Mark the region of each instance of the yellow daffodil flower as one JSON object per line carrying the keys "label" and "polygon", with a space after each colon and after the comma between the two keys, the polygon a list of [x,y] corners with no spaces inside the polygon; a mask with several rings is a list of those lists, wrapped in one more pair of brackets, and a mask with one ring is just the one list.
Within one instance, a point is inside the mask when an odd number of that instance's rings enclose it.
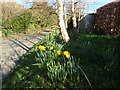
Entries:
{"label": "yellow daffodil flower", "polygon": [[57,54],[60,55],[61,53],[60,49],[59,51],[58,49]]}
{"label": "yellow daffodil flower", "polygon": [[53,50],[54,47],[50,47],[50,50]]}
{"label": "yellow daffodil flower", "polygon": [[45,46],[41,46],[40,44],[39,49],[45,51],[46,50]]}
{"label": "yellow daffodil flower", "polygon": [[63,54],[66,55],[71,54],[67,51],[64,51]]}
{"label": "yellow daffodil flower", "polygon": [[63,54],[67,57],[65,58],[70,58],[70,53],[68,51],[64,51]]}
{"label": "yellow daffodil flower", "polygon": [[66,58],[70,58],[70,54],[64,55],[66,56]]}

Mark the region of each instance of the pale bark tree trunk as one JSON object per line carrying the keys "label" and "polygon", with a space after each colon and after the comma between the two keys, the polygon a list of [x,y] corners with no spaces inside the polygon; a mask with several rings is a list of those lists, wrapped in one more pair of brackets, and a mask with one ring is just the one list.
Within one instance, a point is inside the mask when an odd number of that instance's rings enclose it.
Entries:
{"label": "pale bark tree trunk", "polygon": [[72,3],[72,15],[73,27],[75,34],[76,39],[79,39],[79,31],[77,27],[77,22],[75,9],[75,1],[73,0],[72,1],[71,5]]}
{"label": "pale bark tree trunk", "polygon": [[64,16],[65,24],[66,30],[68,28],[67,19],[66,12],[65,3],[63,7],[64,9]]}
{"label": "pale bark tree trunk", "polygon": [[62,37],[65,43],[66,42],[67,43],[68,42],[70,38],[69,38],[65,25],[64,18],[64,14],[63,10],[64,12],[63,5],[64,0],[58,0],[58,12],[59,20],[59,24],[61,31]]}
{"label": "pale bark tree trunk", "polygon": [[72,0],[72,16],[73,24],[73,28],[76,28],[77,26],[76,17],[75,8],[75,4],[74,0]]}
{"label": "pale bark tree trunk", "polygon": [[65,13],[65,24],[66,30],[68,28],[67,17]]}

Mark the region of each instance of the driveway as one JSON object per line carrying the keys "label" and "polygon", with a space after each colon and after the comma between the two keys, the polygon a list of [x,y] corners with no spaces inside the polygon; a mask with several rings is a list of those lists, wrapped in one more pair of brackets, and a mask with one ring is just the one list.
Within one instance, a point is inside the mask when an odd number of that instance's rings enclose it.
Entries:
{"label": "driveway", "polygon": [[49,31],[45,31],[43,32],[31,35],[19,36],[12,38],[8,38],[0,37],[0,45],[1,45],[0,49],[1,47],[0,51],[2,54],[0,57],[0,64],[1,62],[0,71],[0,75],[2,75],[2,78],[0,76],[0,80],[1,79],[4,79],[14,67],[15,66],[17,61],[20,60],[21,57],[27,52],[39,41],[47,35],[49,34]]}

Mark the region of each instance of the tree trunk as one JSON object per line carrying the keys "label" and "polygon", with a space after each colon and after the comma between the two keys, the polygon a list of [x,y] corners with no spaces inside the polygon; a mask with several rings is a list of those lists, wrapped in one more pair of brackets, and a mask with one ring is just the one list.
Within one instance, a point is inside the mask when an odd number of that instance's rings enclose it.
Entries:
{"label": "tree trunk", "polygon": [[76,18],[75,9],[75,4],[74,0],[72,0],[72,18],[73,24],[73,28],[76,28],[77,26]]}
{"label": "tree trunk", "polygon": [[68,27],[67,21],[66,10],[65,5],[63,5],[64,11],[64,18],[65,22],[64,20],[65,24],[66,30]]}
{"label": "tree trunk", "polygon": [[68,28],[68,26],[67,17],[65,13],[65,26],[67,30]]}
{"label": "tree trunk", "polygon": [[76,1],[72,0],[72,15],[73,27],[75,34],[76,39],[79,39],[79,31],[77,27],[77,23],[75,10],[75,2]]}
{"label": "tree trunk", "polygon": [[63,4],[64,0],[58,0],[58,12],[59,20],[59,24],[61,31],[62,37],[65,43],[66,41],[66,44],[69,40],[70,39],[67,32],[65,25],[64,19],[64,15],[63,10],[64,12],[63,8]]}

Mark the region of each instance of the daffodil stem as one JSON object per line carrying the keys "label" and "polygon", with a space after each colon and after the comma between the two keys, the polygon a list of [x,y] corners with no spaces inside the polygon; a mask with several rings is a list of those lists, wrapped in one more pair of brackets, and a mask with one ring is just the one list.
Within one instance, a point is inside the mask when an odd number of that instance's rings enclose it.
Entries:
{"label": "daffodil stem", "polygon": [[85,73],[80,66],[77,65],[80,70],[81,70],[87,81],[90,87],[91,89],[92,87],[92,86],[88,78]]}

